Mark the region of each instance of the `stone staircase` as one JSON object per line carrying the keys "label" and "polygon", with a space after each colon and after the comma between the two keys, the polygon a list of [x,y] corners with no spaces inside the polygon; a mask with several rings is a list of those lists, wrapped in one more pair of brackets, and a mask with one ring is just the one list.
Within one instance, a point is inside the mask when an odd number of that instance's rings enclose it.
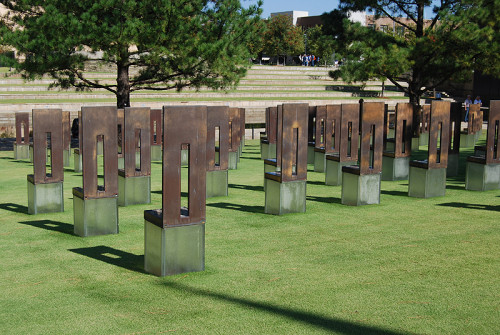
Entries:
{"label": "stone staircase", "polygon": [[[164,105],[225,105],[246,108],[246,124],[259,126],[264,123],[264,108],[287,102],[304,103],[319,105],[356,102],[361,98],[368,100],[385,101],[392,107],[398,102],[405,102],[409,100],[391,84],[387,83],[384,98],[380,97],[383,83],[376,81],[368,81],[363,88],[360,83],[348,85],[340,81],[334,81],[328,77],[328,71],[332,68],[292,66],[294,67],[256,65],[251,68],[235,89],[226,91],[201,90],[185,89],[181,92],[171,91],[144,91],[134,92],[131,96],[131,106],[149,106],[153,108],[160,108]],[[86,92],[47,90],[52,80],[45,78],[29,82],[14,76],[0,78],[0,127],[13,124],[15,111],[30,111],[35,108],[59,108],[72,112],[72,117],[76,117],[82,105],[114,105],[116,101],[114,95],[102,89]],[[103,82],[113,82],[117,74],[100,72],[90,72],[89,77],[96,78]]]}

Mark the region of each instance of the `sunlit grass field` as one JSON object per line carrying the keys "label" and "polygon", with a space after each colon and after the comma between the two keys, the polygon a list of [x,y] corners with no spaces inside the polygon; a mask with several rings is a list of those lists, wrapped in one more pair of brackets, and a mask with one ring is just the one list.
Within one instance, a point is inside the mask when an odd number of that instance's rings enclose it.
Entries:
{"label": "sunlit grass field", "polygon": [[[445,197],[426,199],[408,198],[408,181],[382,182],[381,204],[351,208],[340,204],[341,187],[324,186],[324,174],[313,172],[309,166],[307,190],[307,213],[280,216],[264,215],[263,164],[260,158],[258,141],[248,141],[237,170],[229,170],[229,196],[208,199],[206,210],[206,271],[159,278],[143,272],[144,238],[143,210],[161,207],[161,163],[152,162],[152,204],[119,207],[119,234],[84,238],[73,235],[73,212],[71,188],[82,184],[82,176],[66,168],[64,185],[65,213],[27,215],[27,175],[34,171],[29,161],[14,161],[12,152],[0,152],[0,334],[7,334],[223,334],[499,334],[500,324],[500,191],[474,192],[464,190],[464,165],[458,178],[449,178]],[[471,152],[469,148],[461,153],[462,164]]]}

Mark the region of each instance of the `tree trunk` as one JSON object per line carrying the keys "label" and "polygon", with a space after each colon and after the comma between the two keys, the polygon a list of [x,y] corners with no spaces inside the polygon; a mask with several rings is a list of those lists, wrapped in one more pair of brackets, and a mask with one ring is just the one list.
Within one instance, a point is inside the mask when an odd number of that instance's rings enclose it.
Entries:
{"label": "tree trunk", "polygon": [[419,137],[420,133],[420,121],[421,123],[420,117],[422,108],[420,104],[420,95],[414,91],[410,88],[408,93],[409,95],[410,104],[412,105],[413,109],[413,126],[412,124],[413,132],[413,137]]}
{"label": "tree trunk", "polygon": [[120,108],[130,107],[130,93],[129,70],[129,66],[124,64],[118,63],[117,66],[118,67],[117,74],[117,89],[116,93],[117,101],[117,107]]}

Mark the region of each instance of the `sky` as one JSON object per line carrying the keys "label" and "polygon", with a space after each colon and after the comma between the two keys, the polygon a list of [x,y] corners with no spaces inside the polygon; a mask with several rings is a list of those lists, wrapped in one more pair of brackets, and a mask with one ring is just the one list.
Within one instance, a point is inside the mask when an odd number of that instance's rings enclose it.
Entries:
{"label": "sky", "polygon": [[[329,12],[332,10],[337,8],[340,1],[336,0],[269,0],[264,0],[262,18],[268,18],[270,15],[270,13],[288,11],[296,10],[297,11],[308,11],[310,16],[320,15],[325,12]],[[258,1],[254,0],[242,0],[242,4],[246,5],[249,4],[254,4]]]}
{"label": "sky", "polygon": [[[271,13],[296,10],[294,11],[305,11],[309,12],[309,16],[314,16],[323,14],[324,12],[328,12],[338,8],[339,0],[263,0],[263,12],[261,16],[263,18],[269,18]],[[257,3],[257,0],[241,0],[241,2],[245,7]],[[429,18],[433,16],[430,7],[425,9],[425,17]],[[439,0],[432,0],[435,2]]]}

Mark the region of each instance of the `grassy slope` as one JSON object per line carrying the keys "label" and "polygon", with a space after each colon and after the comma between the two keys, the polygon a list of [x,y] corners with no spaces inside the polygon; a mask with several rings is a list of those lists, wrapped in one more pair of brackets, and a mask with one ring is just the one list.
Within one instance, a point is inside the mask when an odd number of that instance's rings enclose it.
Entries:
{"label": "grassy slope", "polygon": [[[495,334],[499,328],[499,275],[500,233],[498,227],[500,191],[478,192],[464,191],[463,178],[449,180],[446,197],[431,199],[407,198],[407,182],[382,182],[381,204],[356,208],[340,205],[341,187],[324,187],[324,174],[308,172],[307,213],[277,217],[263,214],[262,163],[258,158],[259,147],[256,141],[248,141],[238,170],[229,172],[230,196],[208,199],[207,204],[206,249],[206,271],[161,278],[143,273],[143,209],[160,208],[161,194],[152,193],[152,205],[137,205],[119,209],[120,231],[118,235],[83,238],[72,235],[73,219],[71,187],[81,185],[81,176],[67,169],[65,175],[65,213],[27,216],[26,174],[33,172],[30,163],[11,160],[12,152],[0,152],[0,334],[90,333],[149,334],[168,332],[195,334],[295,334],[324,333],[359,334]],[[161,164],[152,163],[152,191],[161,191]]]}

